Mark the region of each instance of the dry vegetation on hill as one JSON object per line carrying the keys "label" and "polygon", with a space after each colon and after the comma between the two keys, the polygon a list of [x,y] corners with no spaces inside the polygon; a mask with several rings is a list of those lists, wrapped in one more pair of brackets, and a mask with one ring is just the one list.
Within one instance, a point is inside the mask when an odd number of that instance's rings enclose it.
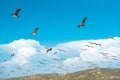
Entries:
{"label": "dry vegetation on hill", "polygon": [[120,69],[114,69],[100,68],[93,68],[95,69],[90,69],[81,71],[68,74],[40,74],[28,76],[23,77],[19,77],[6,79],[0,79],[1,80],[120,80]]}

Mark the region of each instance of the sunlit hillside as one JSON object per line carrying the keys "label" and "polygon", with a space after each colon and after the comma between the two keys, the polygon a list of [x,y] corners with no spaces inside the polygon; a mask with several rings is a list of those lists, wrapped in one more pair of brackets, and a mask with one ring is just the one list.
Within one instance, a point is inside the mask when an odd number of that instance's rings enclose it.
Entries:
{"label": "sunlit hillside", "polygon": [[40,74],[28,76],[22,77],[11,78],[5,79],[0,79],[1,80],[120,80],[120,69],[115,69],[101,68],[93,68],[95,69],[90,69],[76,72],[67,74],[54,74],[56,73],[48,74]]}

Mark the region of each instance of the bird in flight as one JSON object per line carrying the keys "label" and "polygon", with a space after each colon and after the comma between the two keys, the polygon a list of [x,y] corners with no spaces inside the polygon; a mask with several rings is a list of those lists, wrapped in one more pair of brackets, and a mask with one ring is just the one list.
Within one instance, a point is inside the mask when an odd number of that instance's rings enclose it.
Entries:
{"label": "bird in flight", "polygon": [[14,53],[9,56],[11,57],[15,55],[15,54]]}
{"label": "bird in flight", "polygon": [[4,59],[4,63],[5,62],[8,60]]}
{"label": "bird in flight", "polygon": [[32,35],[36,35],[39,28],[35,28],[33,32],[32,31]]}
{"label": "bird in flight", "polygon": [[93,46],[87,45],[85,46],[89,47],[94,48]]}
{"label": "bird in flight", "polygon": [[113,39],[114,41],[114,38],[110,36],[105,38],[108,39]]}
{"label": "bird in flight", "polygon": [[82,23],[78,24],[78,28],[82,26],[85,26],[85,22],[87,18],[86,16],[82,21]]}
{"label": "bird in flight", "polygon": [[82,48],[82,50],[86,51],[88,49]]}
{"label": "bird in flight", "polygon": [[53,53],[55,54],[59,53],[57,52]]}
{"label": "bird in flight", "polygon": [[52,51],[52,48],[49,48],[49,50],[48,48],[46,52],[49,53],[47,52]]}
{"label": "bird in flight", "polygon": [[88,42],[88,43],[97,45],[101,46],[101,44],[92,42]]}
{"label": "bird in flight", "polygon": [[45,65],[45,63],[40,61],[39,62],[39,63]]}
{"label": "bird in flight", "polygon": [[20,17],[18,15],[20,10],[22,9],[16,9],[15,13],[12,14],[12,16],[18,18],[16,17]]}
{"label": "bird in flight", "polygon": [[60,51],[65,52],[65,50],[61,49],[56,49]]}

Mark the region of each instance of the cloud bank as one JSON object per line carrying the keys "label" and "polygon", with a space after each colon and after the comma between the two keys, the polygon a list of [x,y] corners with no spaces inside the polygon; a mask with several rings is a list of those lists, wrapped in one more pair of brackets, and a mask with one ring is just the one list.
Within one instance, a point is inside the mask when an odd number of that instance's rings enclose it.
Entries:
{"label": "cloud bank", "polygon": [[[8,44],[0,44],[0,53],[1,57],[0,62],[0,78],[5,77],[11,77],[27,75],[43,73],[65,73],[78,71],[82,70],[96,67],[115,68],[120,68],[120,37],[114,37],[114,39],[107,39],[89,40],[71,41],[69,42],[57,44],[56,46],[50,47],[53,49],[47,53],[47,51],[48,47],[42,46],[39,41],[28,39],[24,39],[16,40]],[[13,54],[14,54],[14,56],[10,56]]]}

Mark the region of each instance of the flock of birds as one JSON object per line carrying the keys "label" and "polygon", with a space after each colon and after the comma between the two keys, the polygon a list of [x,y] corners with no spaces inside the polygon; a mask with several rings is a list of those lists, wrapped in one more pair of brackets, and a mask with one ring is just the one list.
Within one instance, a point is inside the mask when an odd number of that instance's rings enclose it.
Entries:
{"label": "flock of birds", "polygon": [[[94,48],[94,45],[96,45],[100,47],[102,46],[102,44],[94,42],[87,42],[90,44],[84,45],[91,48]],[[19,11],[21,11],[21,9],[16,9],[15,14],[14,12],[11,16],[18,18],[19,16]],[[85,22],[87,18],[86,16],[85,19],[84,17],[82,21],[79,25],[78,23],[78,28],[82,27],[80,26],[85,26]],[[36,35],[39,28],[37,28],[39,27],[35,28],[33,32],[30,34],[35,35]],[[46,53],[48,53],[54,49],[52,48],[46,48]],[[99,53],[102,54],[104,56],[108,56],[109,53],[101,52]],[[53,60],[59,61],[62,60],[66,60],[63,58],[59,59],[55,58],[53,58]],[[19,70],[23,69],[22,68],[22,66],[18,65],[16,68]],[[42,60],[44,61],[39,61],[40,64],[45,65],[45,63],[43,63],[47,60]],[[57,49],[57,50],[63,52],[67,52],[65,50],[61,49]],[[108,37],[105,39],[110,39],[114,40],[114,38],[112,37]],[[14,53],[9,56],[12,57],[16,55]],[[81,49],[84,51],[87,51],[87,49],[85,48]],[[86,63],[93,64],[93,63],[89,61],[85,61],[88,62]],[[113,56],[114,58],[112,59],[117,60],[115,57],[117,56]],[[57,66],[58,68],[62,68],[62,66]],[[58,54],[58,52],[54,52],[54,54]],[[8,59],[4,59],[4,62],[8,61],[6,60]],[[12,74],[14,71],[15,70],[11,70]],[[64,70],[68,70],[67,67],[66,69],[62,69]],[[37,52],[40,52],[40,50],[37,50]],[[0,74],[3,74],[3,72],[0,72]],[[52,67],[57,67],[53,65]],[[75,65],[70,65],[73,66]],[[1,67],[4,68],[6,67]],[[31,69],[34,70],[36,69]],[[29,71],[28,72],[29,74]]]}
{"label": "flock of birds", "polygon": [[[19,11],[22,9],[16,9],[15,14],[14,12],[11,16],[18,18],[19,16]],[[85,26],[85,22],[87,18],[86,16],[85,19],[84,17],[82,21],[79,25],[78,23],[78,28],[82,27],[80,26]],[[36,27],[32,33],[32,35],[36,35],[37,32],[39,28],[37,26],[37,29]]]}
{"label": "flock of birds", "polygon": [[[56,63],[58,63],[62,61],[62,62],[66,60],[68,58],[64,58],[63,56],[58,58],[53,57],[49,60],[48,58],[48,60],[43,58],[36,62],[39,64],[35,65],[37,67],[35,68],[28,69],[22,73],[24,74],[22,75],[30,75],[35,72],[34,71],[38,70],[37,71],[44,67],[44,66],[48,66],[47,63],[52,60],[53,61],[55,61],[55,64],[50,64],[52,65],[51,66],[53,69],[53,73],[57,73],[56,70],[60,70],[66,72],[66,73],[70,71],[70,67],[74,68],[79,67],[81,68],[79,69],[86,69],[86,67],[91,68],[97,67],[99,64],[100,63],[96,64],[90,61],[86,60],[86,63],[84,64],[88,64],[88,66],[84,66],[80,65],[82,66],[77,66],[73,64],[68,65],[70,66],[65,65],[61,64],[63,65],[57,65]],[[89,41],[85,43],[83,47],[84,48],[81,48],[82,51],[89,52],[90,49],[96,48],[96,46],[103,48],[101,47],[105,45],[102,44],[97,42],[91,41]],[[118,60],[116,55],[110,55],[110,53],[108,52],[102,51],[98,53],[101,55],[102,55],[103,59],[107,60],[107,58],[109,62],[108,63],[110,67],[111,64],[111,59],[114,60]],[[55,54],[53,55],[65,53],[68,51],[65,49],[64,49],[56,48],[58,49],[54,48],[46,48],[46,54],[50,53],[51,54]],[[16,67],[17,70],[20,71],[23,69],[24,71],[24,68],[28,65],[27,64],[23,65],[17,65],[12,67]],[[112,40],[116,40],[112,37],[107,37],[106,40],[110,39]],[[11,74],[15,72],[16,72],[16,70],[12,70],[14,69],[10,70],[10,72]],[[15,55],[14,53],[10,55],[10,57],[14,57]],[[41,50],[37,50],[38,54],[39,53],[43,52]],[[6,66],[2,66],[2,68],[7,69],[7,68]],[[1,71],[0,74],[2,75],[4,72]],[[103,63],[104,63],[104,61],[100,62]],[[80,56],[77,57],[81,58]],[[43,70],[46,71],[46,69]]]}
{"label": "flock of birds", "polygon": [[[11,14],[12,17],[18,18],[19,16],[19,12],[22,10],[19,8],[17,9],[16,9],[14,13]],[[86,16],[82,21],[82,23],[78,24],[78,28],[82,26],[85,26],[85,22],[87,18]],[[39,27],[35,28],[33,32],[30,34],[35,35],[36,35],[39,28],[37,28]],[[49,50],[48,48],[46,52],[49,53],[47,52],[52,51],[52,48],[49,48]],[[9,56],[11,57],[15,55],[15,54],[14,53]],[[7,61],[5,58],[4,61]],[[38,51],[39,51],[39,50],[38,49]]]}

